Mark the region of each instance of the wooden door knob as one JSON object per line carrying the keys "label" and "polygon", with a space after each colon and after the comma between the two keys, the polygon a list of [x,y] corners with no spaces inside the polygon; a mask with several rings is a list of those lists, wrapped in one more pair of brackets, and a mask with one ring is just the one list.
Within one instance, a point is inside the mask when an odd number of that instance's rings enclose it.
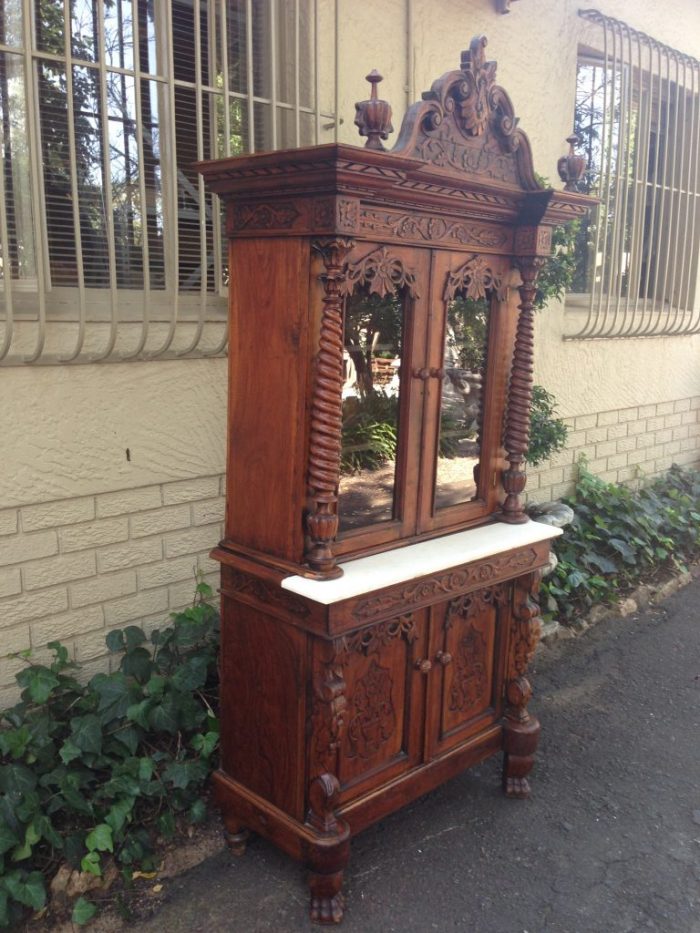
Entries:
{"label": "wooden door knob", "polygon": [[439,651],[436,655],[436,661],[440,663],[444,668],[451,663],[453,659],[451,654],[449,652]]}
{"label": "wooden door knob", "polygon": [[430,369],[426,368],[419,368],[417,367],[413,369],[413,377],[420,379],[424,381],[430,377],[431,373]]}
{"label": "wooden door knob", "polygon": [[442,368],[436,369],[438,368],[431,368],[430,372],[430,376],[435,378],[439,380],[444,380],[446,375],[446,371]]}
{"label": "wooden door knob", "polygon": [[416,670],[423,674],[427,674],[432,668],[432,662],[428,659],[420,659],[415,662],[414,666]]}

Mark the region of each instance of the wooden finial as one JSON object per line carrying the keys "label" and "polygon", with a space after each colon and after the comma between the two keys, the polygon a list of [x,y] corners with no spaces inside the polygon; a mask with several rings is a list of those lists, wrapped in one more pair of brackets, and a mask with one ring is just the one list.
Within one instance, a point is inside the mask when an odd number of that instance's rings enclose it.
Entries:
{"label": "wooden finial", "polygon": [[390,104],[386,101],[378,98],[377,84],[384,79],[375,68],[365,79],[371,84],[371,99],[355,103],[356,117],[354,123],[358,127],[360,135],[367,137],[366,148],[381,150],[386,149],[380,140],[386,140],[393,129],[391,121],[392,113]]}
{"label": "wooden finial", "polygon": [[558,172],[561,179],[565,184],[565,191],[575,191],[586,167],[586,159],[582,156],[576,153],[575,147],[579,142],[579,137],[573,133],[566,140],[569,144],[569,153],[558,160],[557,165]]}

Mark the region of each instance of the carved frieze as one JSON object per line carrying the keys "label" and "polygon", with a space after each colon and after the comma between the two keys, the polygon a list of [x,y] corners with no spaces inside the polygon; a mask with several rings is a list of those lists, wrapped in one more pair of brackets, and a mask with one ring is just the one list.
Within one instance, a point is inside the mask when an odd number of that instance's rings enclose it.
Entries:
{"label": "carved frieze", "polygon": [[406,267],[401,259],[383,245],[355,263],[348,263],[345,276],[340,285],[341,294],[350,295],[358,284],[368,284],[370,294],[376,293],[381,297],[396,293],[405,287],[411,298],[419,298],[415,273]]}
{"label": "carved frieze", "polygon": [[517,183],[516,169],[512,158],[487,145],[467,144],[456,136],[451,126],[446,125],[433,134],[422,139],[416,147],[415,156],[438,167],[451,168],[467,173],[511,184]]}
{"label": "carved frieze", "polygon": [[360,229],[363,234],[390,236],[412,242],[419,242],[467,245],[489,249],[504,249],[509,241],[509,233],[502,229],[461,221],[448,220],[435,215],[425,216],[409,213],[369,208],[361,208],[359,216]]}
{"label": "carved frieze", "polygon": [[293,203],[285,203],[277,201],[273,204],[261,203],[236,203],[232,204],[231,221],[231,232],[239,232],[245,230],[255,230],[268,231],[274,229],[288,230],[292,228],[295,222],[300,216],[300,212]]}
{"label": "carved frieze", "polygon": [[307,618],[310,613],[308,606],[301,600],[283,590],[276,584],[267,582],[256,577],[231,568],[226,575],[226,588],[233,592],[251,597],[260,602],[286,611],[300,618]]}
{"label": "carved frieze", "polygon": [[392,589],[379,595],[360,600],[352,611],[353,617],[359,620],[368,620],[393,611],[424,605],[441,596],[451,596],[472,586],[488,583],[510,573],[523,571],[533,566],[538,561],[538,551],[534,548],[527,548],[495,557],[482,562],[454,569],[431,578]]}
{"label": "carved frieze", "polygon": [[484,256],[475,255],[457,270],[448,274],[444,295],[444,301],[451,301],[459,293],[468,298],[477,300],[486,297],[487,291],[494,291],[499,300],[505,300],[507,296],[507,286],[504,282],[503,276],[494,270]]}
{"label": "carved frieze", "polygon": [[312,216],[312,229],[316,231],[324,229],[332,229],[340,233],[352,234],[357,232],[359,227],[359,201],[351,198],[320,198],[314,201]]}
{"label": "carved frieze", "polygon": [[515,230],[514,251],[515,255],[537,255],[550,256],[552,249],[552,232],[551,227],[545,226],[537,226],[533,227],[520,227]]}

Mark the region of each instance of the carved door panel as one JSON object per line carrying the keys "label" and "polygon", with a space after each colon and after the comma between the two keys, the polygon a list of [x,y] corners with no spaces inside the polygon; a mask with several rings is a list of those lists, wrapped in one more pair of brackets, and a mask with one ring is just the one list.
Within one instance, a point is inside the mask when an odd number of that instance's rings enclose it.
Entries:
{"label": "carved door panel", "polygon": [[433,666],[430,682],[428,704],[427,757],[431,758],[448,750],[498,719],[502,712],[503,657],[507,633],[511,584],[506,583],[485,588],[431,607],[430,652]]}
{"label": "carved door panel", "polygon": [[418,611],[356,631],[332,642],[315,641],[310,779],[323,770],[334,772],[341,785],[341,803],[346,802],[416,766],[421,761],[424,708],[424,678],[415,663],[425,657],[427,645],[427,611]]}

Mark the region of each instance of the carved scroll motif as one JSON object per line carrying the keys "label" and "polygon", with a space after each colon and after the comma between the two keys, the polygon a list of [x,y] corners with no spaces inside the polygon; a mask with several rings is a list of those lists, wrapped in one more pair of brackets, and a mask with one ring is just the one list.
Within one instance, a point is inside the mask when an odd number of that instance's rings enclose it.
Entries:
{"label": "carved scroll motif", "polygon": [[486,37],[478,36],[473,39],[468,50],[462,53],[459,70],[448,72],[433,83],[430,90],[424,93],[422,101],[412,106],[406,114],[394,152],[417,157],[438,166],[509,183],[520,183],[527,191],[540,188],[534,174],[528,138],[519,130],[512,103],[506,92],[495,83],[496,63],[485,59]]}
{"label": "carved scroll motif", "polygon": [[393,619],[361,630],[343,639],[343,648],[346,653],[357,652],[367,655],[375,653],[390,643],[394,638],[401,637],[410,645],[417,639],[418,634],[412,614],[407,614],[397,619]]}
{"label": "carved scroll motif", "polygon": [[440,596],[449,596],[474,584],[486,584],[502,574],[529,569],[537,561],[537,551],[533,548],[527,548],[473,565],[456,569],[426,580],[408,585],[378,596],[368,598],[359,602],[352,612],[356,619],[365,620],[390,612],[427,603]]}
{"label": "carved scroll motif", "polygon": [[310,543],[307,552],[307,563],[321,577],[339,576],[342,572],[337,566],[330,544],[337,534],[338,522],[336,511],[340,468],[342,421],[342,366],[343,346],[342,291],[345,278],[345,258],[352,247],[352,240],[335,239],[316,246],[322,255],[326,272],[322,278],[325,292],[320,330],[319,347],[311,405],[311,424],[308,465],[308,492],[311,503],[310,513],[307,517],[307,527]]}
{"label": "carved scroll motif", "polygon": [[475,255],[456,271],[449,273],[443,297],[446,302],[453,300],[459,292],[468,298],[476,300],[486,297],[488,291],[494,291],[500,301],[505,300],[507,296],[508,288],[500,274],[494,271],[485,257],[479,255]]}
{"label": "carved scroll motif", "polygon": [[313,683],[312,726],[313,741],[312,748],[312,775],[328,772],[333,775],[337,770],[337,754],[341,743],[347,705],[345,693],[346,689],[342,665],[332,648],[332,654],[315,674]]}
{"label": "carved scroll motif", "polygon": [[502,521],[509,523],[521,523],[529,521],[519,496],[525,488],[527,477],[524,465],[528,447],[533,378],[534,333],[534,317],[533,306],[538,272],[544,262],[542,258],[528,257],[516,260],[523,281],[519,289],[521,299],[508,395],[504,443],[510,467],[503,472],[503,486],[507,494],[500,517]]}
{"label": "carved scroll motif", "polygon": [[300,216],[299,212],[292,203],[285,204],[281,203],[271,205],[263,203],[258,204],[234,206],[233,221],[233,230],[238,231],[249,229],[263,230],[278,229],[287,229],[292,227],[296,219]]}
{"label": "carved scroll motif", "polygon": [[360,224],[363,231],[378,234],[388,234],[404,240],[427,242],[457,243],[495,249],[505,247],[508,242],[508,233],[503,230],[460,221],[453,221],[434,216],[425,216],[363,208],[360,213]]}
{"label": "carved scroll motif", "polygon": [[384,298],[387,294],[395,294],[402,288],[406,288],[410,297],[415,298],[419,297],[416,285],[416,277],[414,273],[405,267],[401,259],[393,254],[387,247],[382,246],[370,253],[358,262],[348,265],[347,273],[341,285],[341,294],[350,295],[358,284],[368,284],[370,294],[374,293]]}

